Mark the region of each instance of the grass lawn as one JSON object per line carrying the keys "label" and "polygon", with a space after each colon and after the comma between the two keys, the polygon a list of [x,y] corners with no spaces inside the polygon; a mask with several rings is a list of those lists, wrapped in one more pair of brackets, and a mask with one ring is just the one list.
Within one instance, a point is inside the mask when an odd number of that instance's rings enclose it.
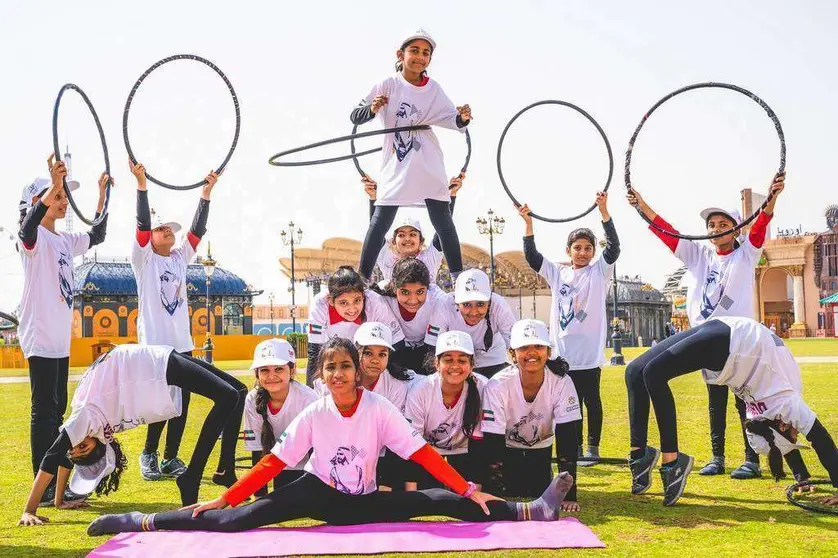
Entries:
{"label": "grass lawn", "polygon": [[[761,555],[808,556],[835,555],[838,551],[838,517],[813,514],[787,504],[784,497],[785,483],[776,484],[772,480],[734,481],[727,477],[706,478],[692,475],[684,496],[674,508],[662,507],[659,476],[647,496],[633,497],[628,493],[629,479],[626,467],[602,466],[580,470],[580,499],[584,510],[578,515],[609,547],[602,552],[611,555],[740,555],[758,550]],[[146,433],[143,427],[119,435],[131,462],[119,491],[110,497],[94,500],[91,508],[74,511],[41,510],[52,522],[44,527],[21,528],[16,526],[31,483],[28,454],[29,388],[27,384],[0,385],[0,396],[6,402],[0,411],[0,497],[9,504],[0,510],[0,556],[81,556],[106,540],[89,538],[85,533],[86,525],[99,514],[133,511],[154,512],[175,508],[179,502],[175,485],[171,480],[152,483],[140,480],[136,462]],[[706,389],[698,374],[692,374],[672,382],[679,411],[681,449],[695,456],[699,466],[710,457]],[[621,456],[626,453],[628,436],[627,402],[622,367],[604,369],[602,387],[606,415],[602,455]],[[838,437],[838,364],[807,364],[802,367],[807,400],[827,427]],[[194,398],[182,451],[188,457],[209,404],[202,398]],[[729,405],[728,465],[737,466],[743,451],[733,404]],[[812,451],[803,454],[815,478],[826,476]],[[494,552],[498,556],[548,556],[548,551]],[[206,483],[202,488],[202,500],[220,495],[222,489]],[[657,441],[657,432],[653,421],[650,438]],[[211,473],[216,458],[213,454],[207,473]],[[567,551],[573,555],[596,551]]]}

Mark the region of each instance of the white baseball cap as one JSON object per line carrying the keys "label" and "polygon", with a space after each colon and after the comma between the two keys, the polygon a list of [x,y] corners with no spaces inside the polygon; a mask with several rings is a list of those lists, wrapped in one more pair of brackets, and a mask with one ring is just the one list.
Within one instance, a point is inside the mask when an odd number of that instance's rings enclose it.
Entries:
{"label": "white baseball cap", "polygon": [[548,329],[544,322],[532,319],[524,319],[516,322],[511,329],[511,335],[510,348],[515,349],[531,345],[538,345],[552,347],[552,343],[550,342]]}
{"label": "white baseball cap", "polygon": [[384,324],[379,322],[364,322],[357,330],[354,335],[353,341],[360,346],[384,346],[393,351],[391,328]]}
{"label": "white baseball cap", "polygon": [[255,347],[253,361],[249,370],[255,370],[262,367],[269,366],[280,366],[296,361],[294,348],[285,339],[272,338],[261,342]]}
{"label": "white baseball cap", "polygon": [[472,355],[474,354],[474,346],[470,335],[464,332],[452,330],[440,334],[437,340],[435,352],[435,356],[439,356],[446,352],[457,351]]}
{"label": "white baseball cap", "polygon": [[[796,449],[808,449],[806,445],[793,442],[775,429],[770,428],[774,436],[774,444],[783,456]],[[770,450],[770,444],[766,438],[758,434],[746,430],[748,441],[753,450],[760,454],[767,455]]]}
{"label": "white baseball cap", "polygon": [[721,214],[727,217],[733,221],[736,226],[743,220],[740,213],[737,209],[727,210],[716,207],[708,207],[700,212],[701,218],[706,222],[712,214]]}
{"label": "white baseball cap", "polygon": [[470,269],[463,272],[457,277],[455,287],[455,302],[458,304],[474,301],[480,301],[485,302],[490,300],[491,296],[491,291],[490,280],[486,273],[478,269]]}
{"label": "white baseball cap", "polygon": [[[116,456],[111,444],[106,443],[105,454],[102,458],[93,464],[85,465],[75,464],[73,474],[70,483],[70,489],[77,494],[89,494],[93,492],[104,477],[108,475],[115,470]],[[100,439],[98,443],[104,443]]]}
{"label": "white baseball cap", "polygon": [[[19,210],[24,211],[28,211],[33,206],[32,199],[37,196],[40,197],[49,187],[51,183],[51,179],[47,178],[39,177],[23,189],[19,204]],[[73,191],[77,190],[80,186],[79,182],[74,180],[69,180],[66,182],[68,190]]]}
{"label": "white baseball cap", "polygon": [[394,236],[397,230],[404,227],[410,227],[416,230],[421,234],[422,230],[421,224],[418,220],[407,215],[408,216],[401,217],[396,223],[393,229]]}
{"label": "white baseball cap", "polygon": [[433,51],[437,46],[435,41],[425,29],[419,28],[402,41],[400,45],[404,45],[412,41],[417,39],[421,39],[427,41],[430,45]]}
{"label": "white baseball cap", "polygon": [[152,217],[151,230],[163,227],[169,227],[174,234],[180,231],[182,227],[179,223],[172,221],[165,221],[162,216],[152,210]]}

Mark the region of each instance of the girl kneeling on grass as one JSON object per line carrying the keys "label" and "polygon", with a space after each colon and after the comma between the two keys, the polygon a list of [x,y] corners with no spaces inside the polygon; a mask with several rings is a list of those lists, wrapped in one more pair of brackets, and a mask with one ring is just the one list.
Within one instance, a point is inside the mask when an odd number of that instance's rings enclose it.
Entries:
{"label": "girl kneeling on grass", "polygon": [[77,493],[86,494],[93,492],[103,495],[117,490],[128,461],[113,435],[126,430],[178,416],[181,410],[180,394],[173,386],[189,390],[212,400],[213,406],[205,420],[186,473],[176,479],[183,505],[195,504],[203,470],[218,437],[222,435],[220,462],[229,461],[233,457],[240,427],[246,387],[233,377],[201,361],[175,352],[172,347],[148,345],[122,345],[103,355],[92,364],[79,382],[72,401],[72,414],[62,426],[60,434],[43,458],[19,525],[40,525],[47,519],[36,515],[41,497],[54,476],[58,475],[55,506],[64,509],[84,504],[68,505],[62,500],[70,469],[76,468],[69,487]]}
{"label": "girl kneeling on grass", "polygon": [[[305,517],[340,525],[405,521],[415,517],[446,516],[468,521],[530,520],[549,521],[557,519],[562,500],[573,481],[568,474],[558,476],[538,500],[522,503],[508,502],[477,490],[446,463],[410,426],[393,405],[378,395],[360,387],[360,365],[358,351],[349,340],[333,337],[322,348],[318,369],[331,393],[309,406],[295,418],[268,455],[234,486],[217,499],[184,510],[152,514],[133,513],[101,516],[88,527],[88,535],[159,530],[197,530],[234,532]],[[421,464],[449,488],[410,492],[380,492],[376,486],[376,462],[382,447],[388,447],[400,456]],[[248,505],[238,506],[290,464],[299,462],[311,450],[304,477]]]}

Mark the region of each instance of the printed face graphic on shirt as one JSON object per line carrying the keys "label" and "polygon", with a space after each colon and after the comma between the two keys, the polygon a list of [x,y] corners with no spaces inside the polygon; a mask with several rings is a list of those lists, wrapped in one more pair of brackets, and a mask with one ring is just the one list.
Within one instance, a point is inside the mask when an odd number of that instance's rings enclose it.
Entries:
{"label": "printed face graphic on shirt", "polygon": [[341,492],[352,495],[359,495],[364,491],[363,472],[361,467],[353,462],[359,456],[363,459],[366,455],[365,450],[358,450],[354,445],[349,447],[339,447],[334,455],[330,460],[332,467],[330,471],[330,483],[332,487]]}
{"label": "printed face graphic on shirt", "polygon": [[167,270],[160,277],[160,297],[162,305],[169,315],[173,315],[179,306],[183,304],[183,300],[180,295],[181,287],[181,282],[177,275],[172,272]]}
{"label": "printed face graphic on shirt", "polygon": [[[393,147],[399,162],[403,161],[411,150],[421,150],[421,145],[415,131],[408,131],[406,132],[396,132],[394,138],[394,143]],[[408,101],[402,101],[396,113],[396,120],[395,127],[399,127],[415,125],[421,117],[421,111]]]}
{"label": "printed face graphic on shirt", "polygon": [[58,263],[58,278],[61,297],[68,307],[71,308],[73,296],[72,289],[72,281],[73,277],[72,266],[72,257],[68,254],[64,252],[59,252]]}
{"label": "printed face graphic on shirt", "polygon": [[725,277],[717,270],[711,270],[707,277],[702,294],[702,300],[700,312],[702,317],[706,319],[710,317],[720,304],[724,309],[728,309],[733,305],[733,300],[725,294]]}
{"label": "printed face graphic on shirt", "polygon": [[428,437],[428,442],[431,446],[446,450],[452,450],[453,448],[452,438],[454,433],[459,426],[455,423],[444,422],[429,432]]}
{"label": "printed face graphic on shirt", "polygon": [[507,436],[509,440],[528,447],[532,447],[540,441],[539,434],[539,421],[543,418],[543,414],[534,414],[531,410],[528,414],[522,417],[515,423]]}
{"label": "printed face graphic on shirt", "polygon": [[575,308],[576,304],[576,295],[579,289],[567,283],[563,283],[558,290],[557,302],[560,318],[559,323],[562,330],[566,329],[576,316]]}

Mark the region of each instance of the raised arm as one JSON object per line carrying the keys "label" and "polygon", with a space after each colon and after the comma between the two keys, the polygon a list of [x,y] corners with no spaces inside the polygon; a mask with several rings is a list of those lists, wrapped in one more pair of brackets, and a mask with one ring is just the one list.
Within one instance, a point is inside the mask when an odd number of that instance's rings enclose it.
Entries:
{"label": "raised arm", "polygon": [[596,200],[596,204],[600,211],[605,237],[606,244],[603,253],[603,260],[609,265],[614,263],[620,255],[620,245],[618,236],[611,217],[607,207],[607,192],[602,191],[597,193]]}
{"label": "raised arm", "polygon": [[[651,221],[660,227],[671,232],[679,233],[678,231],[662,218],[650,207],[636,190],[632,188],[627,195],[628,202],[642,213]],[[650,225],[650,230],[668,246],[674,254],[679,242],[679,239],[666,234],[658,230],[654,227]]]}
{"label": "raised arm", "polygon": [[531,211],[527,204],[516,207],[519,215],[525,222],[525,231],[523,239],[524,245],[524,253],[527,262],[532,269],[537,272],[541,270],[544,260],[543,256],[537,249],[535,244],[534,235],[533,220],[531,215]]}
{"label": "raised arm", "polygon": [[[88,249],[104,242],[106,235],[108,219],[109,215],[105,215],[104,219],[93,227],[88,233],[90,239]],[[107,189],[109,181],[114,185],[110,176],[103,172],[100,176],[98,183],[99,195],[95,219],[99,217],[104,209],[105,200],[107,195]]]}

